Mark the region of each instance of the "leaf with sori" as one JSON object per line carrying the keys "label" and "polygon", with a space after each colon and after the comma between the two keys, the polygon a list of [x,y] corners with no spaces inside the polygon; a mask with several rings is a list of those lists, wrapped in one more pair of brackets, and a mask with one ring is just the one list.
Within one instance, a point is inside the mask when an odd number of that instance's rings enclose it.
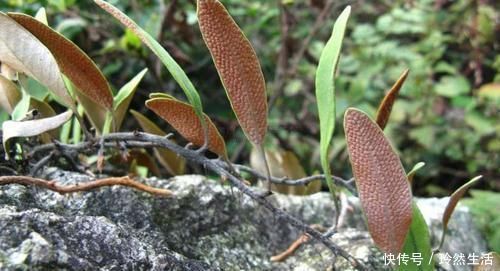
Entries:
{"label": "leaf with sori", "polygon": [[[66,88],[61,75],[61,71],[56,60],[52,54],[43,43],[39,41],[36,37],[10,17],[0,11],[0,61],[15,70],[26,74],[34,78],[47,87],[55,96],[58,101],[71,108],[76,112],[76,107]],[[18,45],[23,43],[23,47]]]}
{"label": "leaf with sori", "polygon": [[198,21],[203,38],[211,54],[224,87],[231,103],[231,105],[245,134],[250,141],[257,145],[262,144],[267,130],[267,106],[266,87],[264,78],[261,67],[255,52],[250,43],[241,30],[229,14],[224,6],[218,0],[197,0],[197,7]]}
{"label": "leaf with sori", "polygon": [[48,48],[56,60],[61,70],[73,83],[81,92],[94,102],[109,110],[112,110],[113,100],[111,90],[107,81],[95,64],[83,51],[72,42],[48,26],[34,18],[28,15],[19,13],[8,13],[8,15],[32,34],[42,43]]}
{"label": "leaf with sori", "polygon": [[[146,101],[146,106],[166,121],[187,140],[198,146],[202,146],[205,141],[205,136],[203,127],[195,112],[194,108],[188,104],[175,99],[165,98],[156,98]],[[204,115],[208,130],[208,149],[227,160],[227,153],[225,143],[222,137],[213,123],[208,116]]]}
{"label": "leaf with sori", "polygon": [[[161,148],[154,148],[153,150],[155,156],[163,167],[173,176],[180,175],[184,174],[186,162],[185,159],[179,156],[175,153],[167,149]],[[163,136],[167,134],[153,122],[142,114],[134,110],[130,110],[130,112],[134,117],[142,128],[144,132],[150,133]]]}
{"label": "leaf with sori", "polygon": [[349,156],[353,170],[359,195],[370,233],[376,245],[384,252],[396,254],[400,253],[402,249],[411,224],[413,212],[412,207],[412,197],[409,184],[404,170],[400,160],[396,153],[378,125],[363,112],[359,110],[350,108],[345,112],[344,126]]}

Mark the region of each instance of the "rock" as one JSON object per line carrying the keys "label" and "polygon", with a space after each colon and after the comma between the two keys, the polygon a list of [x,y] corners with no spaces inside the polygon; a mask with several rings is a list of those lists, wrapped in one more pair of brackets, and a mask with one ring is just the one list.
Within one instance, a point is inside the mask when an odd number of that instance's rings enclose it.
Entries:
{"label": "rock", "polygon": [[[187,175],[165,180],[151,178],[145,182],[158,187],[168,188],[176,193],[174,198],[157,197],[125,187],[104,188],[90,192],[67,195],[62,195],[39,188],[11,185],[0,187],[0,270],[215,270],[330,270],[334,261],[332,253],[320,243],[313,241],[302,247],[284,262],[272,263],[269,258],[287,248],[301,233],[282,220],[237,191],[221,186],[219,182],[194,175]],[[373,270],[389,269],[383,262],[382,254],[374,247],[365,227],[357,198],[348,198],[349,206],[342,229],[333,236],[333,241],[367,264]],[[275,195],[268,199],[276,205],[308,223],[329,226],[334,216],[333,204],[328,193],[319,193],[307,197]],[[471,217],[466,208],[458,208],[449,225],[451,236],[446,240],[444,252],[482,253],[486,251],[486,244],[472,222]],[[423,199],[417,201],[433,230],[433,240],[439,240],[440,216],[447,199]],[[45,177],[66,184],[88,181],[87,176],[52,169]],[[350,270],[350,265],[339,257],[334,270]],[[458,270],[451,266],[444,270]]]}

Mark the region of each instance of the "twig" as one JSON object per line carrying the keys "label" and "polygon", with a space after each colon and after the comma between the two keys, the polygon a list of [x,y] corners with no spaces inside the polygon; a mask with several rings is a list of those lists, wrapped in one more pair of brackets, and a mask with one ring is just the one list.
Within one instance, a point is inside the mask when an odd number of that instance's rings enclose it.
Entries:
{"label": "twig", "polygon": [[80,183],[65,186],[56,184],[56,181],[50,181],[42,179],[25,176],[2,176],[0,179],[0,185],[15,184],[30,185],[42,187],[62,194],[72,193],[92,190],[101,187],[118,185],[130,187],[152,194],[162,196],[172,196],[173,192],[166,189],[155,188],[136,181],[127,176],[123,177],[115,177],[100,179],[88,182]]}
{"label": "twig", "polygon": [[[315,175],[293,180],[288,178],[280,178],[272,177],[271,182],[275,184],[281,184],[293,186],[299,186],[306,185],[314,181],[319,180],[324,180],[325,176],[322,174],[318,175]],[[333,176],[334,181],[339,185],[343,186],[350,192],[354,195],[357,195],[357,191],[353,186],[354,179],[352,178],[348,180],[344,180],[344,179],[337,176]],[[244,171],[256,177],[265,180],[266,176],[255,170],[249,167],[243,165],[233,164],[233,167],[241,171]]]}
{"label": "twig", "polygon": [[[270,260],[274,262],[280,262],[285,261],[288,257],[292,256],[295,251],[303,244],[308,242],[310,240],[310,236],[306,234],[302,234],[299,238],[292,243],[285,251],[277,255],[273,256],[272,256]],[[310,226],[316,230],[317,230],[322,232],[327,230],[320,225],[314,224]]]}
{"label": "twig", "polygon": [[30,176],[35,176],[37,172],[51,160],[54,156],[54,151],[52,151],[46,156],[38,161],[33,167],[30,171]]}

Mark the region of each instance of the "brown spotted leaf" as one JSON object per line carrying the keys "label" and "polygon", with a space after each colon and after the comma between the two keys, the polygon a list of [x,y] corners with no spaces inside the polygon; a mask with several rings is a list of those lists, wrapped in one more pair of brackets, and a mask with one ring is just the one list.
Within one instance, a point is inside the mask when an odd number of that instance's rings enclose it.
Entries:
{"label": "brown spotted leaf", "polygon": [[15,70],[26,74],[35,79],[48,88],[60,102],[76,111],[74,103],[66,88],[57,62],[49,49],[32,34],[14,20],[0,11],[0,62],[7,64],[11,68]]}
{"label": "brown spotted leaf", "polygon": [[[194,108],[188,104],[174,99],[164,98],[155,98],[146,101],[146,106],[166,121],[185,138],[189,141],[198,146],[202,146],[204,142],[204,130],[199,119],[196,114]],[[204,115],[206,123],[208,124],[208,133],[209,137],[208,144],[208,149],[213,152],[227,159],[227,154],[224,140],[213,123],[208,116]]]}
{"label": "brown spotted leaf", "polygon": [[389,119],[392,109],[397,97],[400,90],[408,75],[409,71],[407,68],[401,75],[394,85],[392,87],[388,93],[387,93],[379,106],[376,117],[376,122],[383,131]]}
{"label": "brown spotted leaf", "polygon": [[111,90],[108,82],[92,60],[77,46],[72,42],[48,26],[28,15],[19,13],[8,13],[9,16],[26,29],[45,45],[49,49],[56,60],[61,70],[73,83],[80,91],[94,102],[110,110],[113,108],[113,99]]}
{"label": "brown spotted leaf", "polygon": [[369,231],[375,243],[383,252],[396,254],[400,253],[410,226],[412,217],[412,196],[405,172],[399,158],[387,139],[378,125],[367,116],[364,112],[350,108],[345,112],[344,126],[350,159],[364,213],[367,221]]}
{"label": "brown spotted leaf", "polygon": [[267,126],[267,107],[266,88],[264,79],[260,65],[255,52],[250,43],[224,7],[218,0],[198,0],[198,19],[201,32],[204,40],[211,54],[220,77],[225,88],[233,109],[244,132],[249,140],[255,144],[260,145],[265,137]]}

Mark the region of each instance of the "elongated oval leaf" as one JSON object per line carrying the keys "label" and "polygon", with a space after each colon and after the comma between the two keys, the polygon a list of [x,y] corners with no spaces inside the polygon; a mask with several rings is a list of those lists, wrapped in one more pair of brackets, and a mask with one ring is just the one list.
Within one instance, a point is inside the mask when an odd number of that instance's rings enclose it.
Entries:
{"label": "elongated oval leaf", "polygon": [[435,271],[433,258],[431,260],[432,254],[431,241],[428,227],[424,218],[417,205],[414,201],[412,205],[413,214],[410,229],[406,237],[402,252],[411,257],[417,253],[419,253],[421,258],[421,262],[410,260],[405,264],[401,264],[398,270],[403,271]]}
{"label": "elongated oval leaf", "polygon": [[328,154],[331,141],[335,127],[336,108],[335,95],[335,89],[334,78],[336,71],[341,50],[342,42],[350,13],[350,6],[347,6],[337,19],[334,25],[332,33],[321,54],[316,74],[315,84],[316,94],[320,125],[320,149],[321,163],[326,179],[326,181],[331,192],[334,193],[333,183],[331,177]]}
{"label": "elongated oval leaf", "polygon": [[138,85],[148,70],[149,69],[144,69],[139,73],[131,80],[120,89],[117,94],[114,98],[114,122],[116,130],[120,128],[129,106],[131,102]]}
{"label": "elongated oval leaf", "polygon": [[266,87],[260,64],[255,52],[250,43],[224,7],[218,0],[198,0],[197,5],[198,21],[203,38],[211,54],[218,72],[237,118],[248,139],[256,145],[260,145],[264,139],[267,129],[267,106]]}
{"label": "elongated oval leaf", "polygon": [[[163,148],[154,148],[154,152],[155,156],[163,167],[165,167],[168,172],[174,176],[184,174],[186,161],[181,157],[175,153],[167,149]],[[134,110],[130,110],[130,112],[134,117],[137,121],[143,130],[145,132],[162,136],[166,136],[166,133],[144,115]]]}
{"label": "elongated oval leaf", "polygon": [[9,148],[8,147],[8,141],[13,138],[18,137],[29,137],[39,135],[43,133],[57,128],[69,120],[73,114],[71,110],[66,112],[52,117],[26,121],[6,121],[2,124],[3,136],[3,142],[4,148],[6,155],[6,159],[8,159]]}
{"label": "elongated oval leaf", "polygon": [[442,220],[443,228],[443,232],[440,241],[440,243],[437,249],[438,250],[441,248],[444,242],[446,232],[448,223],[458,202],[472,185],[473,185],[483,177],[480,175],[475,177],[460,187],[451,195],[448,203],[443,214]]}
{"label": "elongated oval leaf", "polygon": [[[185,138],[189,141],[198,146],[203,145],[205,138],[203,128],[192,106],[186,103],[177,100],[165,98],[155,98],[146,101],[146,106],[166,121]],[[209,150],[227,159],[227,154],[224,141],[217,129],[208,116],[205,115],[205,120],[208,125],[208,133],[209,137],[208,146]]]}
{"label": "elongated oval leaf", "polygon": [[14,83],[5,77],[1,75],[0,76],[0,107],[8,113],[11,114],[13,111],[18,102],[20,101],[22,97],[22,93],[21,92]]}
{"label": "elongated oval leaf", "polygon": [[72,99],[68,93],[61,75],[61,72],[57,63],[49,49],[27,30],[11,18],[0,11],[0,61],[7,64],[18,72],[22,72],[34,78],[47,87],[61,102],[75,110],[76,108]]}
{"label": "elongated oval leaf", "polygon": [[113,99],[110,87],[105,77],[90,58],[77,46],[72,42],[48,26],[28,15],[19,13],[9,13],[8,15],[30,32],[47,47],[55,58],[61,70],[83,94],[93,101],[110,110],[113,108]]}
{"label": "elongated oval leaf", "polygon": [[408,75],[409,71],[407,68],[401,75],[394,85],[391,88],[384,98],[379,106],[376,116],[376,123],[380,126],[383,131],[388,121],[394,104],[398,95],[399,91],[401,88]]}
{"label": "elongated oval leaf", "polygon": [[350,108],[345,113],[344,125],[349,155],[362,205],[367,221],[369,231],[375,243],[383,252],[396,254],[400,253],[411,223],[412,213],[412,196],[405,172],[399,158],[387,139],[378,125],[367,116],[364,112]]}
{"label": "elongated oval leaf", "polygon": [[192,83],[179,65],[170,55],[154,38],[118,9],[112,5],[101,0],[94,0],[94,2],[107,12],[113,16],[140,38],[142,42],[152,50],[159,58],[171,74],[174,79],[179,85],[187,97],[189,102],[193,107],[203,126],[205,125],[204,122],[202,104],[198,93]]}

